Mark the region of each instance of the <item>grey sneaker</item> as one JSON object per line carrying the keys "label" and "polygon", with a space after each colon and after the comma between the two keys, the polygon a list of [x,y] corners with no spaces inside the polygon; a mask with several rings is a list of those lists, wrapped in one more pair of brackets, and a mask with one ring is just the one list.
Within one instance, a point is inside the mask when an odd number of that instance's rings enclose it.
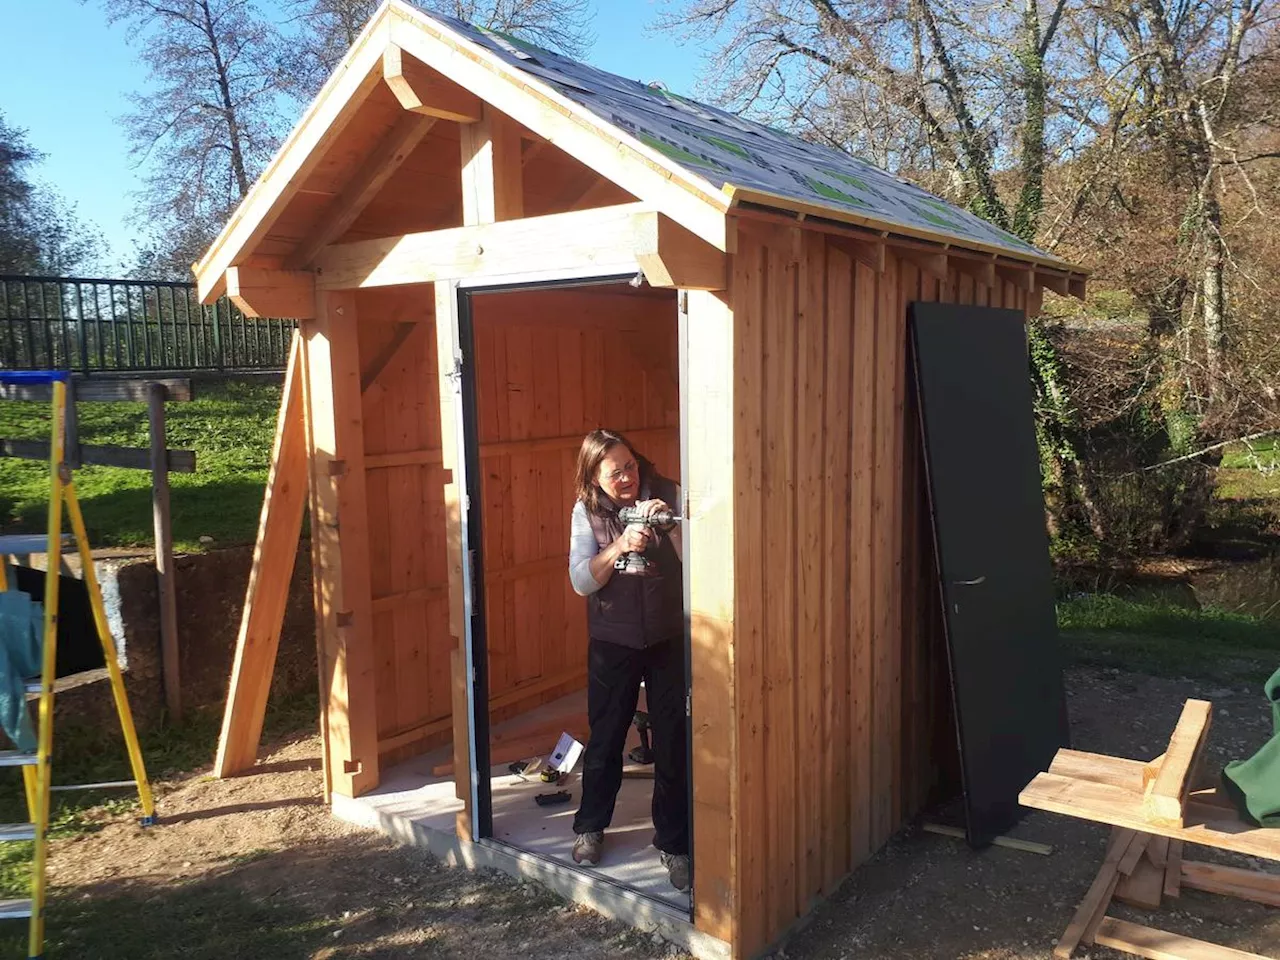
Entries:
{"label": "grey sneaker", "polygon": [[663,866],[667,868],[670,882],[675,889],[682,892],[689,891],[691,884],[691,860],[687,854],[676,854],[660,853],[660,860]]}
{"label": "grey sneaker", "polygon": [[594,831],[576,835],[572,849],[572,858],[575,863],[591,865],[597,865],[600,859],[604,838],[603,832]]}

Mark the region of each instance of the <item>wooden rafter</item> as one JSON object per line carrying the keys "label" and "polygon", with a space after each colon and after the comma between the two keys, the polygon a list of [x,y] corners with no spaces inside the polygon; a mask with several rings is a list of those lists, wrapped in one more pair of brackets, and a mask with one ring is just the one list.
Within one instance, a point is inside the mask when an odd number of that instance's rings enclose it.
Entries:
{"label": "wooden rafter", "polygon": [[438,118],[413,112],[406,112],[347,183],[340,194],[330,203],[324,215],[285,263],[291,269],[300,269],[310,266],[320,250],[340,238],[351,226],[436,123]]}

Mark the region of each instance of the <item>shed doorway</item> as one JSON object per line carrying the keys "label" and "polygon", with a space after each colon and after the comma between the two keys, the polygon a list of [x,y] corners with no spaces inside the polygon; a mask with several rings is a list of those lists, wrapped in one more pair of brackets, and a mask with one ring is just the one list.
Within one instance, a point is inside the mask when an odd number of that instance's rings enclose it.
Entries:
{"label": "shed doorway", "polygon": [[[575,865],[571,857],[574,817],[581,799],[582,758],[560,782],[547,783],[539,769],[521,771],[526,760],[549,757],[564,732],[585,745],[588,735],[586,688],[587,644],[586,601],[573,591],[566,571],[574,468],[583,435],[599,426],[618,430],[664,475],[679,483],[682,475],[680,330],[677,292],[635,283],[629,276],[458,290],[458,341],[462,354],[462,451],[466,461],[466,542],[470,551],[472,707],[470,722],[474,769],[490,771],[473,784],[475,835],[655,901],[689,916],[691,897],[672,888],[652,841],[653,764],[641,754],[643,719],[632,726],[624,752],[624,776],[601,862],[593,867]],[[568,792],[569,801],[541,806],[535,797]],[[688,688],[688,629],[681,654]],[[642,688],[637,711],[647,710]]]}

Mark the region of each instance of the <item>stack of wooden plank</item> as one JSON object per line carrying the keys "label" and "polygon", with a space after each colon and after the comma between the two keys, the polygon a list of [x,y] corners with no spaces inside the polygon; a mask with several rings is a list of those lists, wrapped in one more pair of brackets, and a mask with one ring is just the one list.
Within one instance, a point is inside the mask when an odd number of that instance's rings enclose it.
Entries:
{"label": "stack of wooden plank", "polygon": [[1280,830],[1258,829],[1240,820],[1228,798],[1213,786],[1202,785],[1200,769],[1212,717],[1211,703],[1188,699],[1165,754],[1150,763],[1060,749],[1048,771],[1037,776],[1019,796],[1023,805],[1114,825],[1101,869],[1053,952],[1064,960],[1081,944],[1099,944],[1155,960],[1261,960],[1265,958],[1110,917],[1106,914],[1112,899],[1143,909],[1157,909],[1165,897],[1177,897],[1184,886],[1280,907],[1280,876],[1183,859],[1183,846],[1190,843],[1243,853],[1280,862]]}

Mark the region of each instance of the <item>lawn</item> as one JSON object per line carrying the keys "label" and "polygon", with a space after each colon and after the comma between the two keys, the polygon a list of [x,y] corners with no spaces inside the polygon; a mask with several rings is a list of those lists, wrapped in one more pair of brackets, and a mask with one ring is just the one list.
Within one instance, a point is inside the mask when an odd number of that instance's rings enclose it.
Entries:
{"label": "lawn", "polygon": [[[172,519],[175,548],[181,552],[204,549],[200,537],[211,537],[215,546],[253,542],[268,467],[280,393],[279,383],[229,381],[215,384],[197,384],[195,401],[167,404],[167,441],[170,448],[195,450],[198,459],[195,474],[170,474]],[[153,542],[150,478],[148,471],[87,465],[75,473],[76,489],[82,503],[90,540],[94,546],[142,547]],[[48,493],[48,465],[43,462],[0,458],[0,530],[7,532],[44,532]],[[86,402],[78,404],[81,440],[85,444],[111,444],[147,448],[149,444],[147,409],[144,403]],[[12,439],[48,439],[49,408],[47,403],[11,402],[0,404],[0,436]]]}
{"label": "lawn", "polygon": [[1199,676],[1262,683],[1280,664],[1280,619],[1259,617],[1210,607],[1194,608],[1150,599],[1136,600],[1098,592],[1068,597],[1057,602],[1057,616],[1063,642],[1069,659],[1077,664],[1115,666],[1159,676]]}
{"label": "lawn", "polygon": [[1218,495],[1221,499],[1234,500],[1271,501],[1275,504],[1280,504],[1280,437],[1271,437],[1248,445],[1242,444],[1231,447],[1224,454],[1218,474]]}

